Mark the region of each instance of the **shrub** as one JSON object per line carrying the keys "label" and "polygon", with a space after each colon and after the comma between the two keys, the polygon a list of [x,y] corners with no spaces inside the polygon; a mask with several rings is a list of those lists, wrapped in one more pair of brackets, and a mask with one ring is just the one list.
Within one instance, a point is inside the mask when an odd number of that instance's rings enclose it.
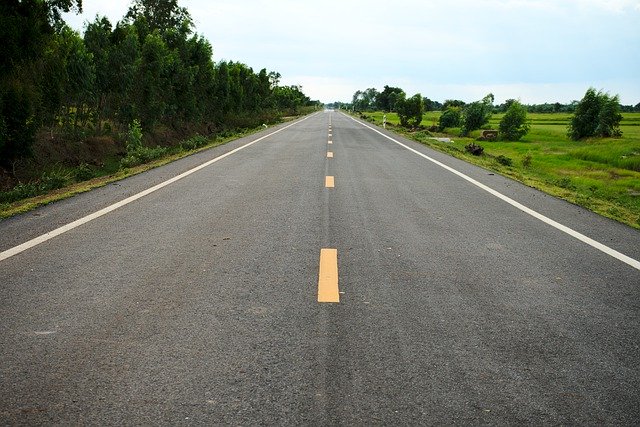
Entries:
{"label": "shrub", "polygon": [[201,135],[196,135],[180,143],[182,150],[194,150],[198,148],[202,147],[208,144],[209,140],[205,137]]}
{"label": "shrub", "polygon": [[406,127],[412,126],[415,127],[419,126],[422,121],[424,109],[422,95],[417,94],[407,99],[399,99],[396,105],[397,111],[400,121],[401,126]]}
{"label": "shrub", "polygon": [[8,84],[3,84],[2,93],[0,93],[0,163],[8,166],[13,159],[30,156],[32,152],[32,146],[35,141],[37,125],[35,121],[36,103],[37,96],[32,86],[11,80]]}
{"label": "shrub", "polygon": [[74,173],[75,179],[78,181],[85,181],[90,179],[94,177],[95,175],[94,171],[93,170],[88,164],[84,163],[82,163],[77,167],[75,168]]}
{"label": "shrub", "polygon": [[492,115],[493,103],[494,98],[493,94],[489,94],[480,101],[474,102],[466,105],[462,112],[462,127],[461,132],[462,136],[468,135],[471,131],[479,129],[487,123]]}
{"label": "shrub", "polygon": [[528,153],[523,157],[522,162],[523,167],[527,168],[531,166],[532,158],[532,157],[531,153]]}
{"label": "shrub", "polygon": [[527,110],[519,101],[513,101],[502,118],[499,124],[499,131],[502,138],[509,141],[517,141],[527,134],[530,130],[530,126],[527,122]]}
{"label": "shrub", "polygon": [[612,97],[602,91],[596,92],[594,88],[589,88],[582,100],[578,103],[574,114],[569,125],[567,134],[571,139],[576,140],[589,137],[602,137],[621,136],[622,134],[619,128],[619,124],[622,119],[622,115],[620,114],[619,99],[618,95]]}
{"label": "shrub", "polygon": [[129,125],[127,136],[126,145],[127,154],[131,154],[139,151],[142,147],[142,137],[143,135],[140,121],[136,119]]}
{"label": "shrub", "polygon": [[129,127],[126,143],[127,154],[125,158],[121,159],[121,167],[132,167],[155,159],[162,156],[167,152],[167,148],[158,147],[154,148],[144,147],[142,144],[142,129],[139,121],[135,119]]}
{"label": "shrub", "polygon": [[514,161],[510,158],[503,155],[500,155],[496,157],[496,161],[502,165],[507,166],[512,166],[513,162]]}
{"label": "shrub", "polygon": [[473,143],[470,143],[465,146],[465,151],[471,154],[478,156],[482,155],[484,150],[483,147],[477,144]]}
{"label": "shrub", "polygon": [[461,116],[461,111],[460,107],[449,107],[443,112],[439,118],[438,125],[438,130],[442,131],[446,128],[454,128],[460,126]]}

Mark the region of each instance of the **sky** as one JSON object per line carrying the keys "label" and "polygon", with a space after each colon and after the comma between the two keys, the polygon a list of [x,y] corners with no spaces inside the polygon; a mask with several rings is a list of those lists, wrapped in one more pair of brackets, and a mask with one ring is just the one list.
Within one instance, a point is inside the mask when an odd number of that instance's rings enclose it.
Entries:
{"label": "sky", "polygon": [[[281,84],[300,84],[305,94],[324,103],[336,101],[350,102],[355,91],[373,87],[381,91],[385,85],[400,87],[410,96],[417,92],[433,100],[458,99],[471,103],[493,92],[497,105],[507,99],[517,99],[526,104],[553,102],[568,103],[582,98],[589,86],[619,96],[622,104],[640,104],[640,0],[329,0],[317,1],[281,0],[179,0],[179,5],[188,9],[195,23],[195,31],[213,44],[213,61],[228,60],[242,62],[258,71],[263,68],[282,74]],[[65,19],[70,26],[82,33],[85,24],[97,15],[107,16],[113,24],[122,19],[131,4],[131,0],[83,0],[83,15],[66,14]]]}

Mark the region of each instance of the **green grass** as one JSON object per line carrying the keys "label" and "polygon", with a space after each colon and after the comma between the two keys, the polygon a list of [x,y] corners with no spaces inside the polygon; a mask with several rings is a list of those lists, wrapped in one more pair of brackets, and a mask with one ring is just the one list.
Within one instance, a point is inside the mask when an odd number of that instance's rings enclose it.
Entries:
{"label": "green grass", "polygon": [[[600,214],[640,229],[640,113],[625,113],[621,122],[622,138],[592,139],[573,141],[565,136],[571,114],[555,114],[528,114],[532,130],[519,142],[493,141],[475,141],[480,131],[470,133],[471,138],[459,138],[459,129],[446,129],[445,133],[432,136],[447,136],[453,139],[453,143],[442,143],[427,138],[432,135],[424,130],[408,131],[394,126],[395,131],[430,146],[509,177],[589,209]],[[464,152],[464,146],[474,141],[484,148],[484,155],[477,157]],[[437,122],[440,112],[427,112],[421,125],[428,127]],[[367,119],[381,125],[383,112],[366,113]],[[387,112],[387,124],[398,125],[399,121],[396,114]],[[489,126],[496,130],[502,114],[492,116]],[[506,158],[511,160],[511,166],[504,165]]]}

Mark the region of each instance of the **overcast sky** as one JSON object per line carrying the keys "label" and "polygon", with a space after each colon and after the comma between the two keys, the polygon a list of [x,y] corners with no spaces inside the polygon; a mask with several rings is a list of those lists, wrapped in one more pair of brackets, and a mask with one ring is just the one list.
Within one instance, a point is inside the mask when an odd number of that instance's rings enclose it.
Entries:
{"label": "overcast sky", "polygon": [[[187,8],[196,24],[196,32],[204,36],[213,45],[214,61],[229,60],[243,62],[257,71],[263,68],[282,73],[282,84],[300,84],[307,95],[324,102],[350,101],[355,90],[373,87],[380,90],[386,85],[402,87],[409,96],[417,92],[434,100],[457,99],[475,101],[492,91],[498,104],[509,98],[519,98],[523,103],[567,102],[581,98],[589,86],[619,95],[622,103],[635,105],[640,102],[640,0],[333,0],[313,1],[285,0],[179,0],[179,5]],[[131,2],[127,0],[83,0],[84,14],[66,16],[67,23],[79,31],[98,14],[107,16],[114,24],[124,16]]]}

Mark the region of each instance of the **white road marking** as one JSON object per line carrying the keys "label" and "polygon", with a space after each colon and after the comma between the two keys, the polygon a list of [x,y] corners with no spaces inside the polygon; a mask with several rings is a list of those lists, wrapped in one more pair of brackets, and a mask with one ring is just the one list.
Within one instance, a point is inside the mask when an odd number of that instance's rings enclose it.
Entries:
{"label": "white road marking", "polygon": [[484,190],[509,204],[543,222],[613,257],[625,263],[640,271],[640,261],[636,260],[584,235],[529,208],[501,193],[487,186],[457,170],[438,161],[406,145],[370,126],[351,117],[350,118],[354,121],[386,138],[412,152],[424,158]]}
{"label": "white road marking", "polygon": [[313,116],[313,114],[266,135],[204,163],[198,166],[172,178],[114,204],[51,231],[0,253],[0,262],[67,232],[120,208],[186,177],[254,144],[297,124]]}

